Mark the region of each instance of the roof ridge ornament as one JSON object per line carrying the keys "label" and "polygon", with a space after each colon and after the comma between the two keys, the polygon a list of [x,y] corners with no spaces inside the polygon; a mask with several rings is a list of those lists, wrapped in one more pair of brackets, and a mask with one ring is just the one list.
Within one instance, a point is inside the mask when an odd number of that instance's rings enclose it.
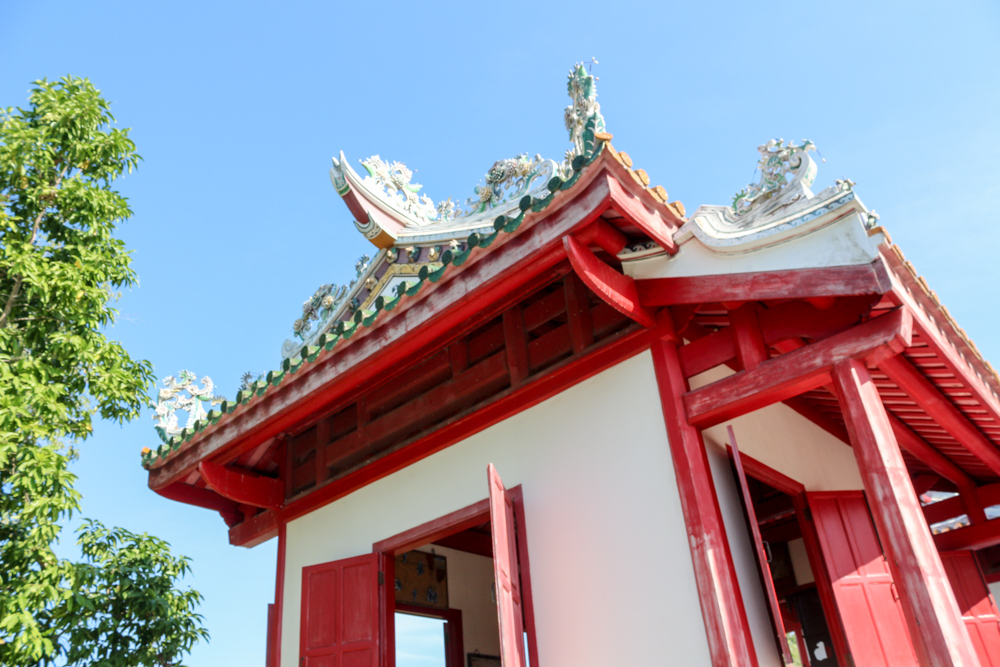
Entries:
{"label": "roof ridge ornament", "polygon": [[[597,101],[596,80],[587,70],[584,63],[576,63],[568,76],[567,91],[573,103],[565,108],[565,125],[569,133],[569,138],[574,147],[566,152],[563,168],[564,173],[571,173],[573,159],[578,155],[588,157],[593,154],[597,146],[596,133],[605,132],[605,122]],[[591,63],[596,64],[597,60],[592,58]]]}
{"label": "roof ridge ornament", "polygon": [[[757,168],[761,173],[759,181],[748,186],[732,197],[731,211],[738,217],[760,209],[769,202],[781,200],[788,204],[802,196],[810,197],[809,188],[815,180],[818,169],[816,163],[808,153],[818,150],[812,141],[804,140],[799,145],[779,139],[772,139],[757,149],[761,155]],[[785,197],[785,192],[791,193],[789,197]]]}
{"label": "roof ridge ornament", "polygon": [[[586,70],[597,63],[596,58],[587,63],[576,63],[568,74],[567,91],[573,103],[565,108],[564,119],[572,146],[566,153],[561,164],[536,154],[532,159],[525,153],[494,162],[463,206],[453,197],[436,203],[429,197],[420,193],[422,186],[412,181],[414,172],[401,161],[385,161],[378,154],[360,161],[367,174],[359,179],[368,193],[380,199],[405,218],[407,223],[422,226],[438,223],[472,223],[491,217],[491,210],[515,206],[527,193],[542,198],[547,195],[547,183],[555,176],[565,179],[571,177],[573,159],[579,156],[589,159],[599,148],[598,136],[605,131],[605,123],[597,101],[596,78]],[[348,178],[353,172],[341,153],[340,159],[334,157],[331,178],[338,195],[347,196],[352,188]],[[355,225],[370,240],[378,236],[383,226],[369,214],[356,217]]]}
{"label": "roof ridge ornament", "polygon": [[164,386],[158,391],[157,402],[152,418],[157,421],[156,430],[164,443],[169,443],[171,438],[181,434],[184,429],[179,426],[177,411],[182,410],[187,413],[188,418],[184,428],[191,430],[198,421],[208,416],[203,404],[220,405],[225,399],[221,396],[213,394],[214,384],[209,376],[202,377],[202,386],[198,388],[196,375],[187,369],[179,372],[179,381],[172,376],[168,376],[163,379]]}

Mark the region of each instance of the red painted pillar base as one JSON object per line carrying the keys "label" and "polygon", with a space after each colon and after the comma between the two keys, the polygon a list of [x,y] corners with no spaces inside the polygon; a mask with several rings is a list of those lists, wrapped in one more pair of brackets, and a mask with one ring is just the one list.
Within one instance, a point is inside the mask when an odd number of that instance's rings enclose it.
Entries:
{"label": "red painted pillar base", "polygon": [[919,664],[930,666],[973,666],[979,664],[942,564],[911,483],[885,409],[867,368],[859,360],[849,359],[838,362],[834,367],[833,377],[875,524],[897,587]]}
{"label": "red painted pillar base", "polygon": [[676,478],[688,535],[694,569],[713,667],[754,667],[758,664],[706,453],[700,432],[687,422],[682,396],[689,389],[681,367],[676,343],[662,338],[652,344],[652,351]]}

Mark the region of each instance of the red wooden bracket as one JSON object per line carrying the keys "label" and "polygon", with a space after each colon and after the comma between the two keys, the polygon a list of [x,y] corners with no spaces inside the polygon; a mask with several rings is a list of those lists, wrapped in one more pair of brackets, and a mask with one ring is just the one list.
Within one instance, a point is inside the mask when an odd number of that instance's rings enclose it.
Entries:
{"label": "red wooden bracket", "polygon": [[168,499],[203,508],[218,511],[225,521],[231,527],[241,521],[243,517],[239,510],[239,504],[208,488],[201,488],[178,482],[164,488],[153,490],[158,494]]}
{"label": "red wooden bracket", "polygon": [[266,509],[278,509],[282,506],[284,498],[284,487],[280,480],[238,472],[208,461],[201,461],[198,466],[202,477],[208,485],[220,495],[236,502]]}
{"label": "red wooden bracket", "polygon": [[912,317],[907,309],[898,309],[824,340],[766,361],[753,370],[743,371],[686,394],[684,400],[689,423],[704,428],[831,383],[833,364],[843,359],[856,358],[875,363],[909,346],[912,334]]}
{"label": "red wooden bracket", "polygon": [[623,233],[608,223],[599,219],[581,231],[576,233],[575,237],[585,245],[596,245],[612,255],[617,255],[626,247],[627,239]]}
{"label": "red wooden bracket", "polygon": [[630,277],[623,275],[601,260],[580,242],[571,236],[565,236],[563,242],[570,262],[575,272],[587,286],[607,303],[623,314],[646,327],[651,328],[655,327],[655,318],[652,312],[639,304],[635,281]]}

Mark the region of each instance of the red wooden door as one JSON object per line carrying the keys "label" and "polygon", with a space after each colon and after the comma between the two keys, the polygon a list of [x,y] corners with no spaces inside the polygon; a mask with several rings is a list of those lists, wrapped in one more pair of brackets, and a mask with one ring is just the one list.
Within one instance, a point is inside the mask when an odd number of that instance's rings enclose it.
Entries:
{"label": "red wooden door", "polygon": [[503,667],[524,667],[525,663],[521,596],[513,503],[493,465],[489,463],[488,472],[493,549],[493,554],[500,634],[501,658]]}
{"label": "red wooden door", "polygon": [[378,667],[379,620],[378,609],[378,579],[377,554],[373,553],[338,561],[303,568],[302,615],[300,637],[300,667]]}
{"label": "red wooden door", "polygon": [[983,667],[1000,667],[1000,613],[987,587],[973,552],[969,551],[940,552],[941,559],[956,598],[961,613],[978,656]]}
{"label": "red wooden door", "polygon": [[842,620],[850,651],[855,665],[896,667],[916,664],[915,654],[888,565],[884,559],[862,491],[807,493],[827,572],[830,576],[834,597]]}
{"label": "red wooden door", "polygon": [[788,643],[781,610],[769,564],[768,556],[762,539],[758,522],[749,487],[732,426],[727,426],[730,441],[734,466],[742,494],[746,514],[755,548],[755,553],[759,576],[767,598],[778,650],[785,664],[794,664]]}

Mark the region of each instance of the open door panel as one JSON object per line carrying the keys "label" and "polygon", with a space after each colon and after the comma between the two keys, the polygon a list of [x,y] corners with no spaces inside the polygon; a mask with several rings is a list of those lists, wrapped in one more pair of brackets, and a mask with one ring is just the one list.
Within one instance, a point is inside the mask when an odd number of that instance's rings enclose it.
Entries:
{"label": "open door panel", "polygon": [[489,463],[488,472],[493,548],[493,556],[500,635],[502,667],[525,667],[524,639],[521,594],[513,501],[507,492],[494,466]]}
{"label": "open door panel", "polygon": [[789,646],[779,603],[769,563],[769,558],[761,534],[749,487],[732,426],[727,426],[735,471],[738,479],[754,546],[758,571],[767,600],[774,630],[777,647],[785,665],[794,664]]}

